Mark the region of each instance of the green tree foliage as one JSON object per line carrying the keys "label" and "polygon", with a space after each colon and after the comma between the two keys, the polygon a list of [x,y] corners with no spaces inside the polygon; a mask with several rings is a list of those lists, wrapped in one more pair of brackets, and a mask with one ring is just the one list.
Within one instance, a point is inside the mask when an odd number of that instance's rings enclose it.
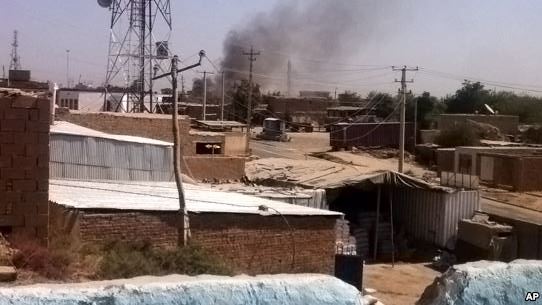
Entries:
{"label": "green tree foliage", "polygon": [[407,95],[406,121],[414,121],[414,111],[417,102],[417,113],[418,129],[428,129],[432,128],[436,120],[437,115],[444,112],[445,105],[439,101],[440,100],[433,96],[428,92],[423,92],[422,95],[415,97],[411,95]]}
{"label": "green tree foliage", "polygon": [[[375,105],[374,110],[377,117],[384,119],[391,115],[395,110],[398,103],[398,99],[393,97],[387,93],[377,92],[373,91],[368,94],[368,98],[370,101],[370,105]],[[399,118],[399,114],[397,110],[394,115],[389,119],[395,119]]]}
{"label": "green tree foliage", "polygon": [[340,93],[338,96],[338,101],[339,101],[341,105],[352,105],[352,106],[361,104],[363,101],[362,97],[358,94],[359,93],[348,91],[343,92],[345,93]]}
{"label": "green tree foliage", "polygon": [[485,89],[483,84],[479,82],[475,82],[465,81],[463,83],[463,87],[456,91],[454,95],[446,97],[444,101],[447,106],[447,113],[473,113],[482,109],[483,105],[487,102],[490,95],[490,91]]}
{"label": "green tree foliage", "polygon": [[447,113],[474,113],[477,111],[486,112],[484,104],[491,106],[496,111],[500,114],[515,115],[519,116],[520,122],[529,124],[536,123],[542,123],[542,98],[528,95],[518,95],[513,92],[502,91],[496,92],[485,89],[484,85],[478,82],[473,82],[465,81],[462,88],[456,91],[454,95],[443,98]]}
{"label": "green tree foliage", "polygon": [[[243,80],[239,83],[235,83],[229,95],[232,100],[232,110],[230,114],[230,119],[238,121],[246,122],[248,102],[248,98],[249,84],[247,80]],[[257,105],[261,104],[262,96],[260,90],[260,86],[257,84],[253,84],[252,97],[252,110]]]}

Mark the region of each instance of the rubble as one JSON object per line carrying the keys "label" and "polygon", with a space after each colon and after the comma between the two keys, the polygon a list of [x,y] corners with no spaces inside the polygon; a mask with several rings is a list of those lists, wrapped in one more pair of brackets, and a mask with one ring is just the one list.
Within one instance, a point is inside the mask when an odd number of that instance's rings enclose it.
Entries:
{"label": "rubble", "polygon": [[506,139],[506,137],[500,132],[499,128],[489,124],[478,122],[471,120],[467,120],[467,126],[473,130],[480,138],[481,139],[489,140],[502,141]]}
{"label": "rubble", "polygon": [[539,292],[542,285],[542,261],[517,260],[508,264],[499,262],[482,261],[457,265],[451,268],[427,287],[423,294],[416,304],[421,305],[483,305],[487,304],[500,305],[514,305],[525,304],[527,292]]}

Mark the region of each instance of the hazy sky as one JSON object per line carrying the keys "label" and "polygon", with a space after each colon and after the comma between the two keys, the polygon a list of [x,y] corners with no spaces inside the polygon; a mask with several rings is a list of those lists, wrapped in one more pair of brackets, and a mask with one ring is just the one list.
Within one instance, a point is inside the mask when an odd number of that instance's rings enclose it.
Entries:
{"label": "hazy sky", "polygon": [[[405,65],[419,66],[422,71],[408,75],[416,81],[409,87],[416,93],[427,91],[439,96],[452,93],[459,87],[462,79],[468,77],[487,81],[492,89],[498,86],[518,87],[516,91],[537,94],[542,90],[542,17],[542,0],[454,0],[446,1],[424,0],[367,0],[367,9],[374,11],[374,17],[360,29],[360,36],[350,37],[355,44],[350,57],[330,58],[329,62],[339,64],[342,69],[359,65]],[[100,84],[104,78],[109,37],[108,24],[111,12],[100,7],[92,0],[0,0],[0,62],[7,67],[9,63],[10,45],[14,28],[19,31],[19,52],[23,68],[32,70],[33,78],[66,83],[66,48],[71,50],[71,77],[77,82],[81,74],[82,80]],[[250,16],[271,11],[276,3],[293,0],[210,0],[188,1],[172,0],[172,7],[174,18],[172,49],[182,57],[190,56],[204,48],[211,59],[219,59],[222,55],[222,44],[227,33],[248,20]],[[328,76],[327,85],[322,85],[320,89],[332,90],[337,86],[339,90],[352,89],[365,93],[373,88],[395,93],[398,87],[392,80],[400,75],[384,69],[377,72],[371,71],[349,72],[348,76]],[[366,0],[329,0],[362,2]],[[314,0],[300,0],[301,3]],[[267,56],[264,49],[261,56]]]}

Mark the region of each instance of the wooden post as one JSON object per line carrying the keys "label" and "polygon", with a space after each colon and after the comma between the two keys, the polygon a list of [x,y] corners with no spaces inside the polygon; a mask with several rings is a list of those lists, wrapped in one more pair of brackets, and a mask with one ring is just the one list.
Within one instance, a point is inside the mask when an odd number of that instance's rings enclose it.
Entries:
{"label": "wooden post", "polygon": [[378,241],[378,237],[379,221],[380,213],[381,193],[381,187],[382,186],[378,185],[377,190],[377,206],[375,224],[374,244],[373,255],[373,260],[377,260]]}
{"label": "wooden post", "polygon": [[391,233],[392,253],[392,267],[394,267],[395,259],[395,253],[394,234],[393,214],[393,198],[392,187],[390,187],[389,190],[389,199],[390,217]]}

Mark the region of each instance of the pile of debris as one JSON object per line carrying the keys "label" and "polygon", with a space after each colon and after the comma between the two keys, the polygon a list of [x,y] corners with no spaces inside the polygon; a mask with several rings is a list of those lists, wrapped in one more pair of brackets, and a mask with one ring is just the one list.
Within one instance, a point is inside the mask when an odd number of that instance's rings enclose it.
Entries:
{"label": "pile of debris", "polygon": [[[528,298],[533,298],[542,286],[542,261],[517,260],[509,264],[498,262],[481,261],[454,266],[441,276],[435,279],[434,283],[427,288],[416,305],[468,305],[483,304],[506,305],[517,305],[529,303]],[[531,299],[531,303],[536,304],[536,300]]]}
{"label": "pile of debris", "polygon": [[489,124],[478,122],[471,120],[467,120],[467,124],[468,128],[472,129],[476,135],[478,135],[480,139],[490,140],[501,141],[505,140],[507,138],[500,132],[499,128]]}

